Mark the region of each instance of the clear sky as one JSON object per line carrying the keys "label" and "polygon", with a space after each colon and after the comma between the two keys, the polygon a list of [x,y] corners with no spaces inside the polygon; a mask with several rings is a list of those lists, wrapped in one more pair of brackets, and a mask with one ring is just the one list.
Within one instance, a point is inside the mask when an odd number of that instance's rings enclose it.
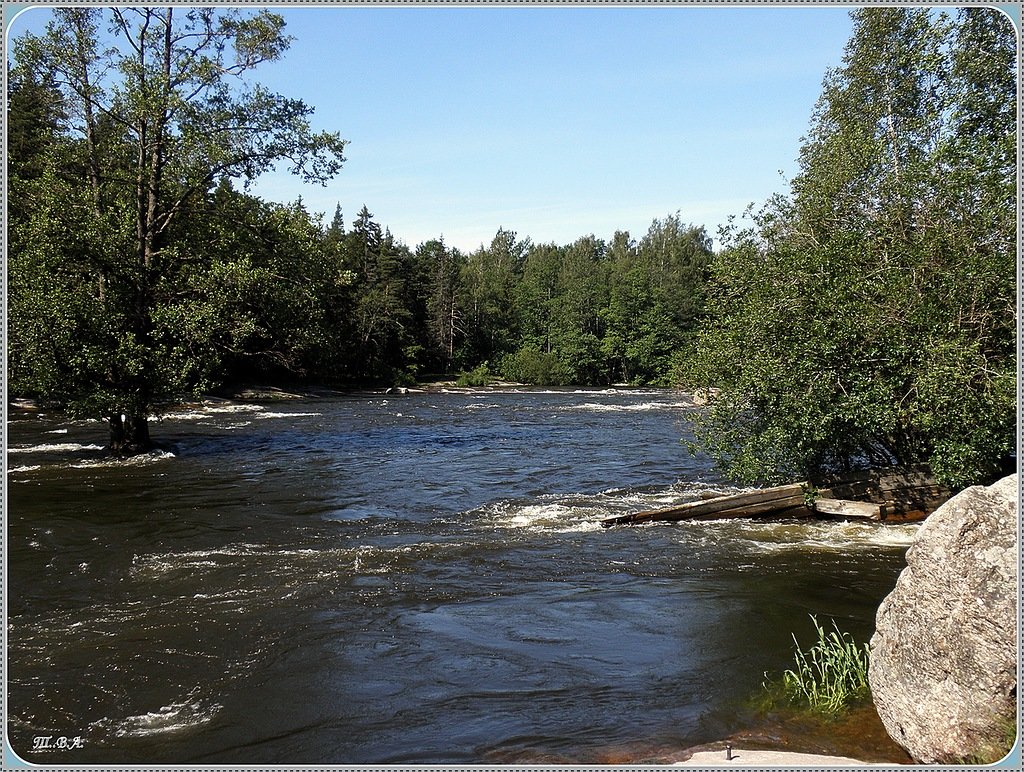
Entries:
{"label": "clear sky", "polygon": [[[349,142],[344,169],[326,188],[304,185],[283,172],[265,175],[252,190],[265,199],[286,202],[301,196],[309,210],[331,214],[340,203],[347,225],[365,203],[378,222],[411,247],[442,234],[447,243],[469,251],[489,242],[500,226],[540,243],[569,243],[588,233],[608,239],[619,229],[641,238],[654,218],[673,213],[715,235],[719,223],[787,187],[826,71],[839,65],[851,30],[849,7],[539,6],[339,6],[279,7],[294,41],[283,61],[266,65],[254,78],[274,90],[316,107],[315,127],[337,131]],[[17,18],[12,32],[40,26],[48,12],[35,8]]]}

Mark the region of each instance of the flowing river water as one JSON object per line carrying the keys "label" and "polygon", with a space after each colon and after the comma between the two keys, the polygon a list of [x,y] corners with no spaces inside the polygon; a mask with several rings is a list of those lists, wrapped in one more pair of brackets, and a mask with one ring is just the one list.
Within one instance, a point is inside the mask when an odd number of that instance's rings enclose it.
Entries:
{"label": "flowing river water", "polygon": [[[165,449],[123,462],[105,456],[101,424],[24,411],[9,415],[7,468],[8,742],[23,759],[49,764],[341,764],[582,763],[664,761],[688,747],[759,727],[787,743],[785,726],[768,729],[748,702],[769,673],[792,665],[793,634],[812,642],[811,613],[867,641],[878,603],[894,586],[916,526],[812,522],[709,521],[603,529],[601,518],[734,490],[683,446],[693,402],[680,392],[653,390],[478,390],[337,397],[284,402],[208,402],[169,413],[151,426]],[[882,746],[869,751],[879,760],[900,758]]]}

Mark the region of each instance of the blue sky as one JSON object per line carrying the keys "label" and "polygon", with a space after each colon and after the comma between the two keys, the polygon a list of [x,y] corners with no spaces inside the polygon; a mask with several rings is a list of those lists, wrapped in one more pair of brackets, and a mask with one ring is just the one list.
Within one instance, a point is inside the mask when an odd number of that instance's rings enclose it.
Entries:
{"label": "blue sky", "polygon": [[[348,224],[365,203],[378,221],[409,246],[443,235],[447,243],[469,251],[489,242],[499,226],[540,243],[569,243],[588,233],[608,239],[619,229],[641,238],[654,218],[678,211],[684,221],[706,226],[711,236],[727,218],[787,187],[827,68],[839,66],[851,28],[847,7],[706,7],[636,6],[280,7],[294,41],[283,61],[265,66],[254,78],[274,90],[316,106],[316,128],[337,130],[349,143],[344,171],[326,187],[306,186],[282,172],[263,176],[252,189],[261,198],[285,202],[301,197],[310,210],[331,213],[339,202]],[[48,13],[35,8],[18,17],[12,31],[39,27]]]}

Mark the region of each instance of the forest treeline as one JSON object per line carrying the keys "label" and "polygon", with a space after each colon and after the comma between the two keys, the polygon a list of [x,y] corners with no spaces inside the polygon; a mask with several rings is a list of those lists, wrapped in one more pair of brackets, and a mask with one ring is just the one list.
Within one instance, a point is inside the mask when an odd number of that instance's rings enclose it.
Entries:
{"label": "forest treeline", "polygon": [[[669,386],[702,312],[711,245],[705,231],[672,215],[654,221],[640,241],[621,231],[608,243],[591,235],[567,245],[537,244],[500,228],[489,244],[467,254],[437,238],[411,248],[396,238],[364,206],[347,228],[340,207],[328,223],[301,203],[280,204],[261,200],[222,180],[209,194],[196,200],[167,236],[186,258],[165,269],[151,295],[151,309],[167,399],[254,384],[314,383],[339,387],[410,385],[422,379],[451,379],[478,386],[499,379],[533,385],[620,384]],[[57,226],[66,234],[86,228],[73,209],[41,209],[27,193],[13,202],[12,210],[28,223],[46,221],[37,249],[17,243],[11,285],[13,334],[9,360],[12,392],[70,403],[77,395],[69,385],[97,381],[118,347],[119,319],[109,320],[111,283],[54,245]],[[48,183],[23,168],[20,160],[13,165],[18,194]]]}
{"label": "forest treeline", "polygon": [[[247,383],[304,380],[336,385],[409,384],[421,377],[503,378],[531,384],[670,384],[670,371],[699,319],[712,245],[702,228],[683,223],[676,214],[655,221],[639,241],[619,231],[609,243],[589,235],[569,245],[537,244],[501,228],[488,245],[466,254],[437,238],[410,249],[364,207],[346,223],[340,206],[329,221],[296,202],[285,204],[261,200],[234,183],[230,165],[189,192],[187,180],[174,179],[174,153],[185,150],[186,125],[170,131],[176,98],[159,99],[141,109],[92,83],[110,63],[100,51],[74,49],[98,34],[99,13],[63,10],[50,37],[20,41],[9,87],[11,198],[11,326],[9,368],[12,391],[91,409],[96,385],[107,381],[113,392],[125,390],[115,374],[142,364],[160,377],[147,388],[167,398]],[[138,188],[154,183],[145,130],[164,124],[169,137],[157,163],[164,163],[156,202],[138,201]],[[187,33],[216,29],[214,16],[173,20],[158,10],[140,21],[178,33],[184,47]],[[143,35],[115,65],[130,74],[136,47],[151,46],[151,82],[174,77],[160,72],[164,40]],[[232,124],[235,115],[216,116],[216,104],[187,105],[212,114],[195,121],[207,132],[218,119]],[[140,209],[164,207],[168,224],[140,223]],[[150,227],[153,259],[138,256],[144,228]],[[138,304],[145,305],[141,329],[124,335]],[[211,155],[225,152],[195,137],[196,150]],[[261,113],[257,119],[281,122],[288,117]],[[152,86],[139,81],[137,99]],[[218,85],[202,83],[221,99]]]}
{"label": "forest treeline", "polygon": [[645,235],[583,236],[569,245],[544,244],[500,227],[490,243],[466,254],[437,238],[410,248],[364,208],[328,218],[295,203],[265,202],[246,191],[247,182],[279,163],[312,182],[325,183],[343,168],[345,143],[339,135],[310,129],[311,107],[248,82],[249,72],[282,56],[290,43],[275,13],[172,8],[58,8],[46,33],[18,38],[8,68],[8,393],[32,397],[75,414],[109,419],[113,449],[130,453],[150,446],[146,416],[163,401],[255,382],[315,382],[332,385],[401,384],[439,375],[477,384],[495,378],[542,385],[631,383],[713,389],[710,408],[696,415],[699,446],[739,480],[773,480],[854,465],[930,461],[954,484],[982,478],[1012,451],[1015,424],[1016,46],[1012,28],[997,11],[872,8],[852,11],[855,27],[841,66],[827,74],[790,189],[751,213],[749,227],[723,227],[717,252],[704,228],[673,214],[654,220]]}

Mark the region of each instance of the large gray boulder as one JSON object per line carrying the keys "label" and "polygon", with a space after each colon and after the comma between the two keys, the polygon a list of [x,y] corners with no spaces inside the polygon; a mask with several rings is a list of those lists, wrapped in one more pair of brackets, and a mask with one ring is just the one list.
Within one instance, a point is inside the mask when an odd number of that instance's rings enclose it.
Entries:
{"label": "large gray boulder", "polygon": [[907,553],[907,563],[892,593],[880,604],[871,645],[869,680],[876,708],[890,736],[920,763],[973,763],[997,761],[1008,748],[1006,739],[1013,737],[1017,697],[1018,541],[1018,477],[1014,474],[989,487],[976,486],[959,493],[927,518]]}

